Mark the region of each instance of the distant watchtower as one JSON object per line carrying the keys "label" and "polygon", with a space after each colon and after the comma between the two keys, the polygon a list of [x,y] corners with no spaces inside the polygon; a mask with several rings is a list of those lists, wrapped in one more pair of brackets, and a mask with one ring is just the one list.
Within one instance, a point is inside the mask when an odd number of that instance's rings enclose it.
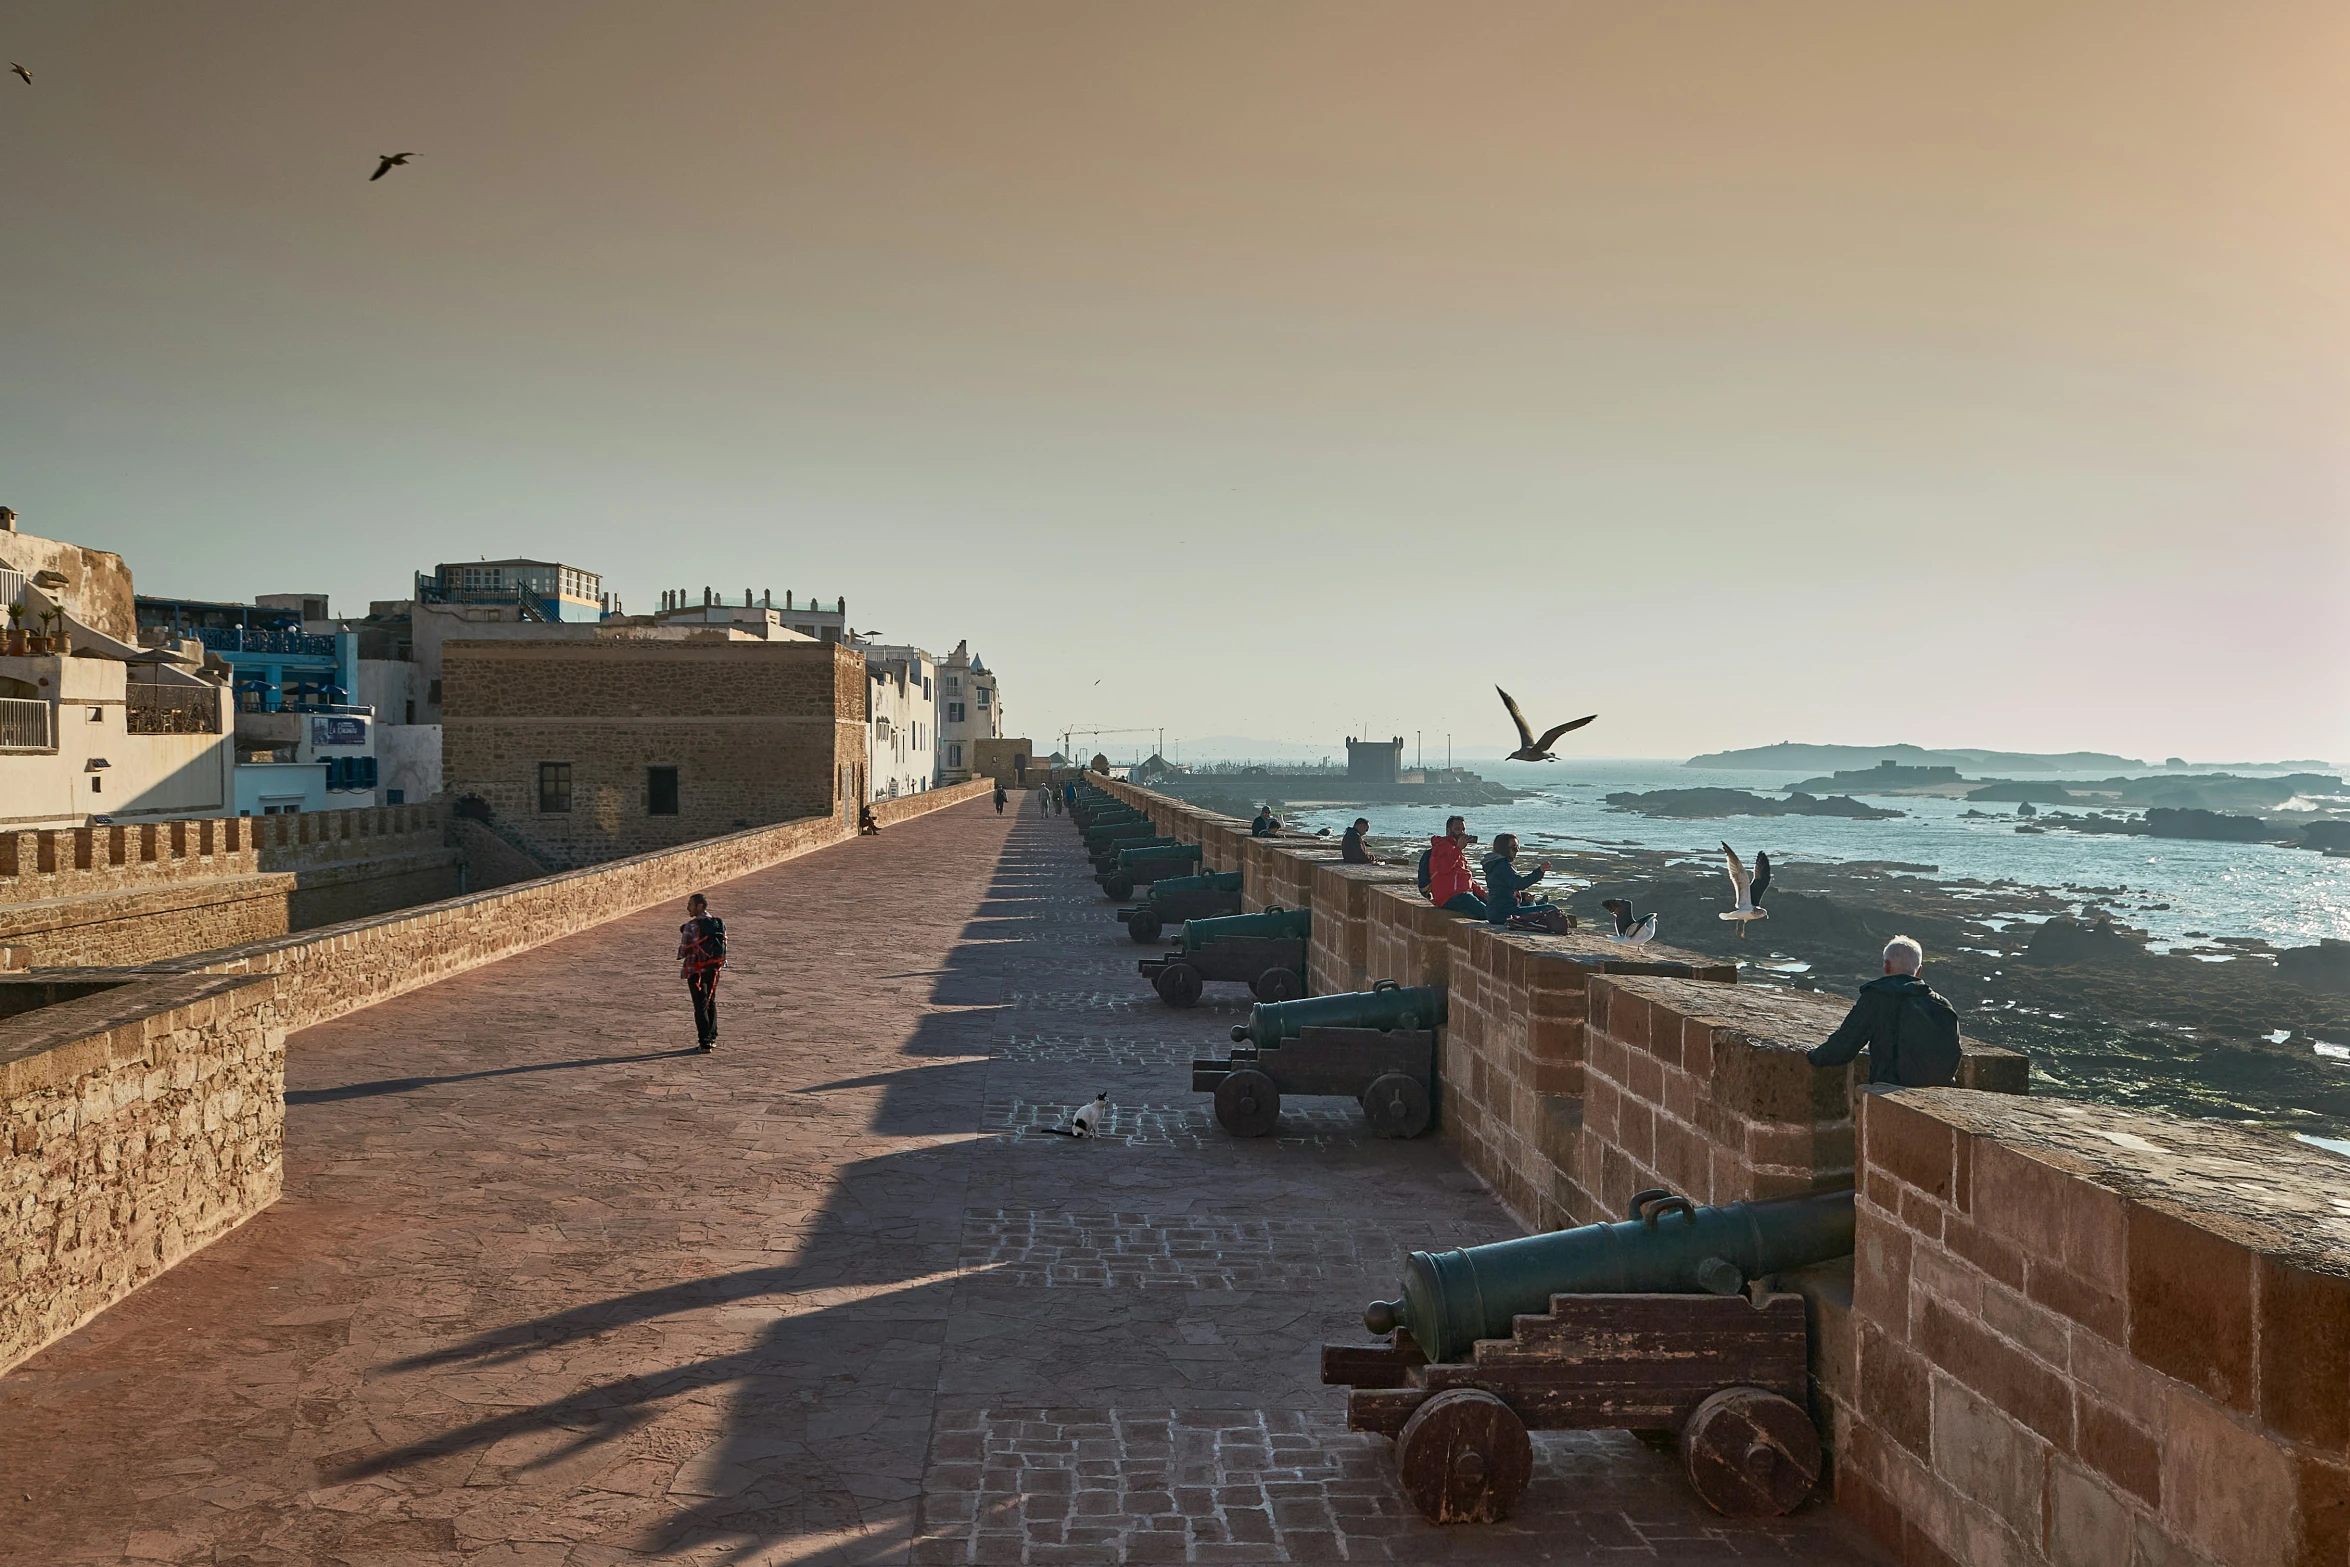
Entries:
{"label": "distant watchtower", "polygon": [[1350,782],[1395,784],[1399,777],[1403,739],[1399,736],[1387,742],[1359,741],[1351,736],[1347,738],[1348,763],[1347,776]]}

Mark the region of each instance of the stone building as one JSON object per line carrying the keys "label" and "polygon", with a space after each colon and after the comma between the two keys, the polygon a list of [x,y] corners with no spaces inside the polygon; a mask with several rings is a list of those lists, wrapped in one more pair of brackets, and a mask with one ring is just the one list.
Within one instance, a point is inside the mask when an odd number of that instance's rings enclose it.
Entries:
{"label": "stone building", "polygon": [[872,799],[894,799],[931,788],[935,778],[932,663],[919,649],[885,650],[902,652],[905,656],[882,656],[885,651],[869,645],[858,649],[866,659],[869,680],[868,719],[869,785]]}
{"label": "stone building", "polygon": [[609,626],[555,640],[450,641],[442,646],[443,786],[461,812],[485,812],[492,830],[551,869],[582,865],[797,818],[842,813],[851,822],[868,789],[867,665],[858,653],[833,643],[763,640],[731,630]]}

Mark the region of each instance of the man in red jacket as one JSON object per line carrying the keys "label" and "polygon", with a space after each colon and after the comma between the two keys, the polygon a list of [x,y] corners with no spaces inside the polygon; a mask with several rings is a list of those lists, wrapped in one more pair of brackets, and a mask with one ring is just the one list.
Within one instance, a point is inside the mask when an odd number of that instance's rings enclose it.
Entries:
{"label": "man in red jacket", "polygon": [[704,1052],[713,1051],[716,1034],[715,992],[720,971],[726,960],[724,922],[709,914],[706,898],[698,893],[690,896],[687,909],[689,918],[680,926],[679,963],[693,1002],[699,1045]]}
{"label": "man in red jacket", "polygon": [[1484,887],[1473,879],[1465,858],[1465,847],[1477,840],[1466,832],[1464,817],[1452,816],[1447,819],[1445,834],[1430,839],[1428,896],[1439,908],[1484,919],[1487,914]]}

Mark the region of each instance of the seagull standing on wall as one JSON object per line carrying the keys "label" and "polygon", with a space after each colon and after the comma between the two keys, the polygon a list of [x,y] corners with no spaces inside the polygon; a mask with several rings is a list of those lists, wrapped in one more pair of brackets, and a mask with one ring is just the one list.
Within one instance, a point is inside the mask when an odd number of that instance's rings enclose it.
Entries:
{"label": "seagull standing on wall", "polygon": [[1734,850],[1725,842],[1721,845],[1726,858],[1726,870],[1732,885],[1735,901],[1732,910],[1720,913],[1718,919],[1739,922],[1739,935],[1743,940],[1748,922],[1769,917],[1768,911],[1761,906],[1770,882],[1771,868],[1767,853],[1757,853],[1755,871],[1750,875]]}
{"label": "seagull standing on wall", "polygon": [[1551,747],[1563,734],[1580,728],[1595,720],[1596,714],[1554,726],[1536,740],[1519,706],[1509,694],[1497,685],[1496,689],[1514,722],[1520,741],[1519,749],[1511,753],[1509,759],[1525,761],[1548,761],[1557,759],[1551,754]]}
{"label": "seagull standing on wall", "polygon": [[1644,915],[1636,914],[1633,905],[1626,899],[1606,899],[1600,905],[1614,917],[1616,932],[1610,939],[1631,943],[1644,943],[1652,941],[1657,934],[1658,916],[1654,910]]}

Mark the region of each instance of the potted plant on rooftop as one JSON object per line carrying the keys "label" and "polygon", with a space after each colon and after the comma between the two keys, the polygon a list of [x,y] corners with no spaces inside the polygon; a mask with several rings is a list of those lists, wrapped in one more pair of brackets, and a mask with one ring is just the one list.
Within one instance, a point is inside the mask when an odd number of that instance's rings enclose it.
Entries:
{"label": "potted plant on rooftop", "polygon": [[25,605],[21,601],[9,603],[6,607],[8,626],[5,642],[5,653],[10,656],[22,656],[27,652],[26,637],[22,623],[25,611]]}
{"label": "potted plant on rooftop", "polygon": [[57,627],[62,618],[62,611],[54,607],[43,609],[40,615],[43,630],[37,641],[36,651],[43,653],[62,653],[64,638],[58,631]]}

